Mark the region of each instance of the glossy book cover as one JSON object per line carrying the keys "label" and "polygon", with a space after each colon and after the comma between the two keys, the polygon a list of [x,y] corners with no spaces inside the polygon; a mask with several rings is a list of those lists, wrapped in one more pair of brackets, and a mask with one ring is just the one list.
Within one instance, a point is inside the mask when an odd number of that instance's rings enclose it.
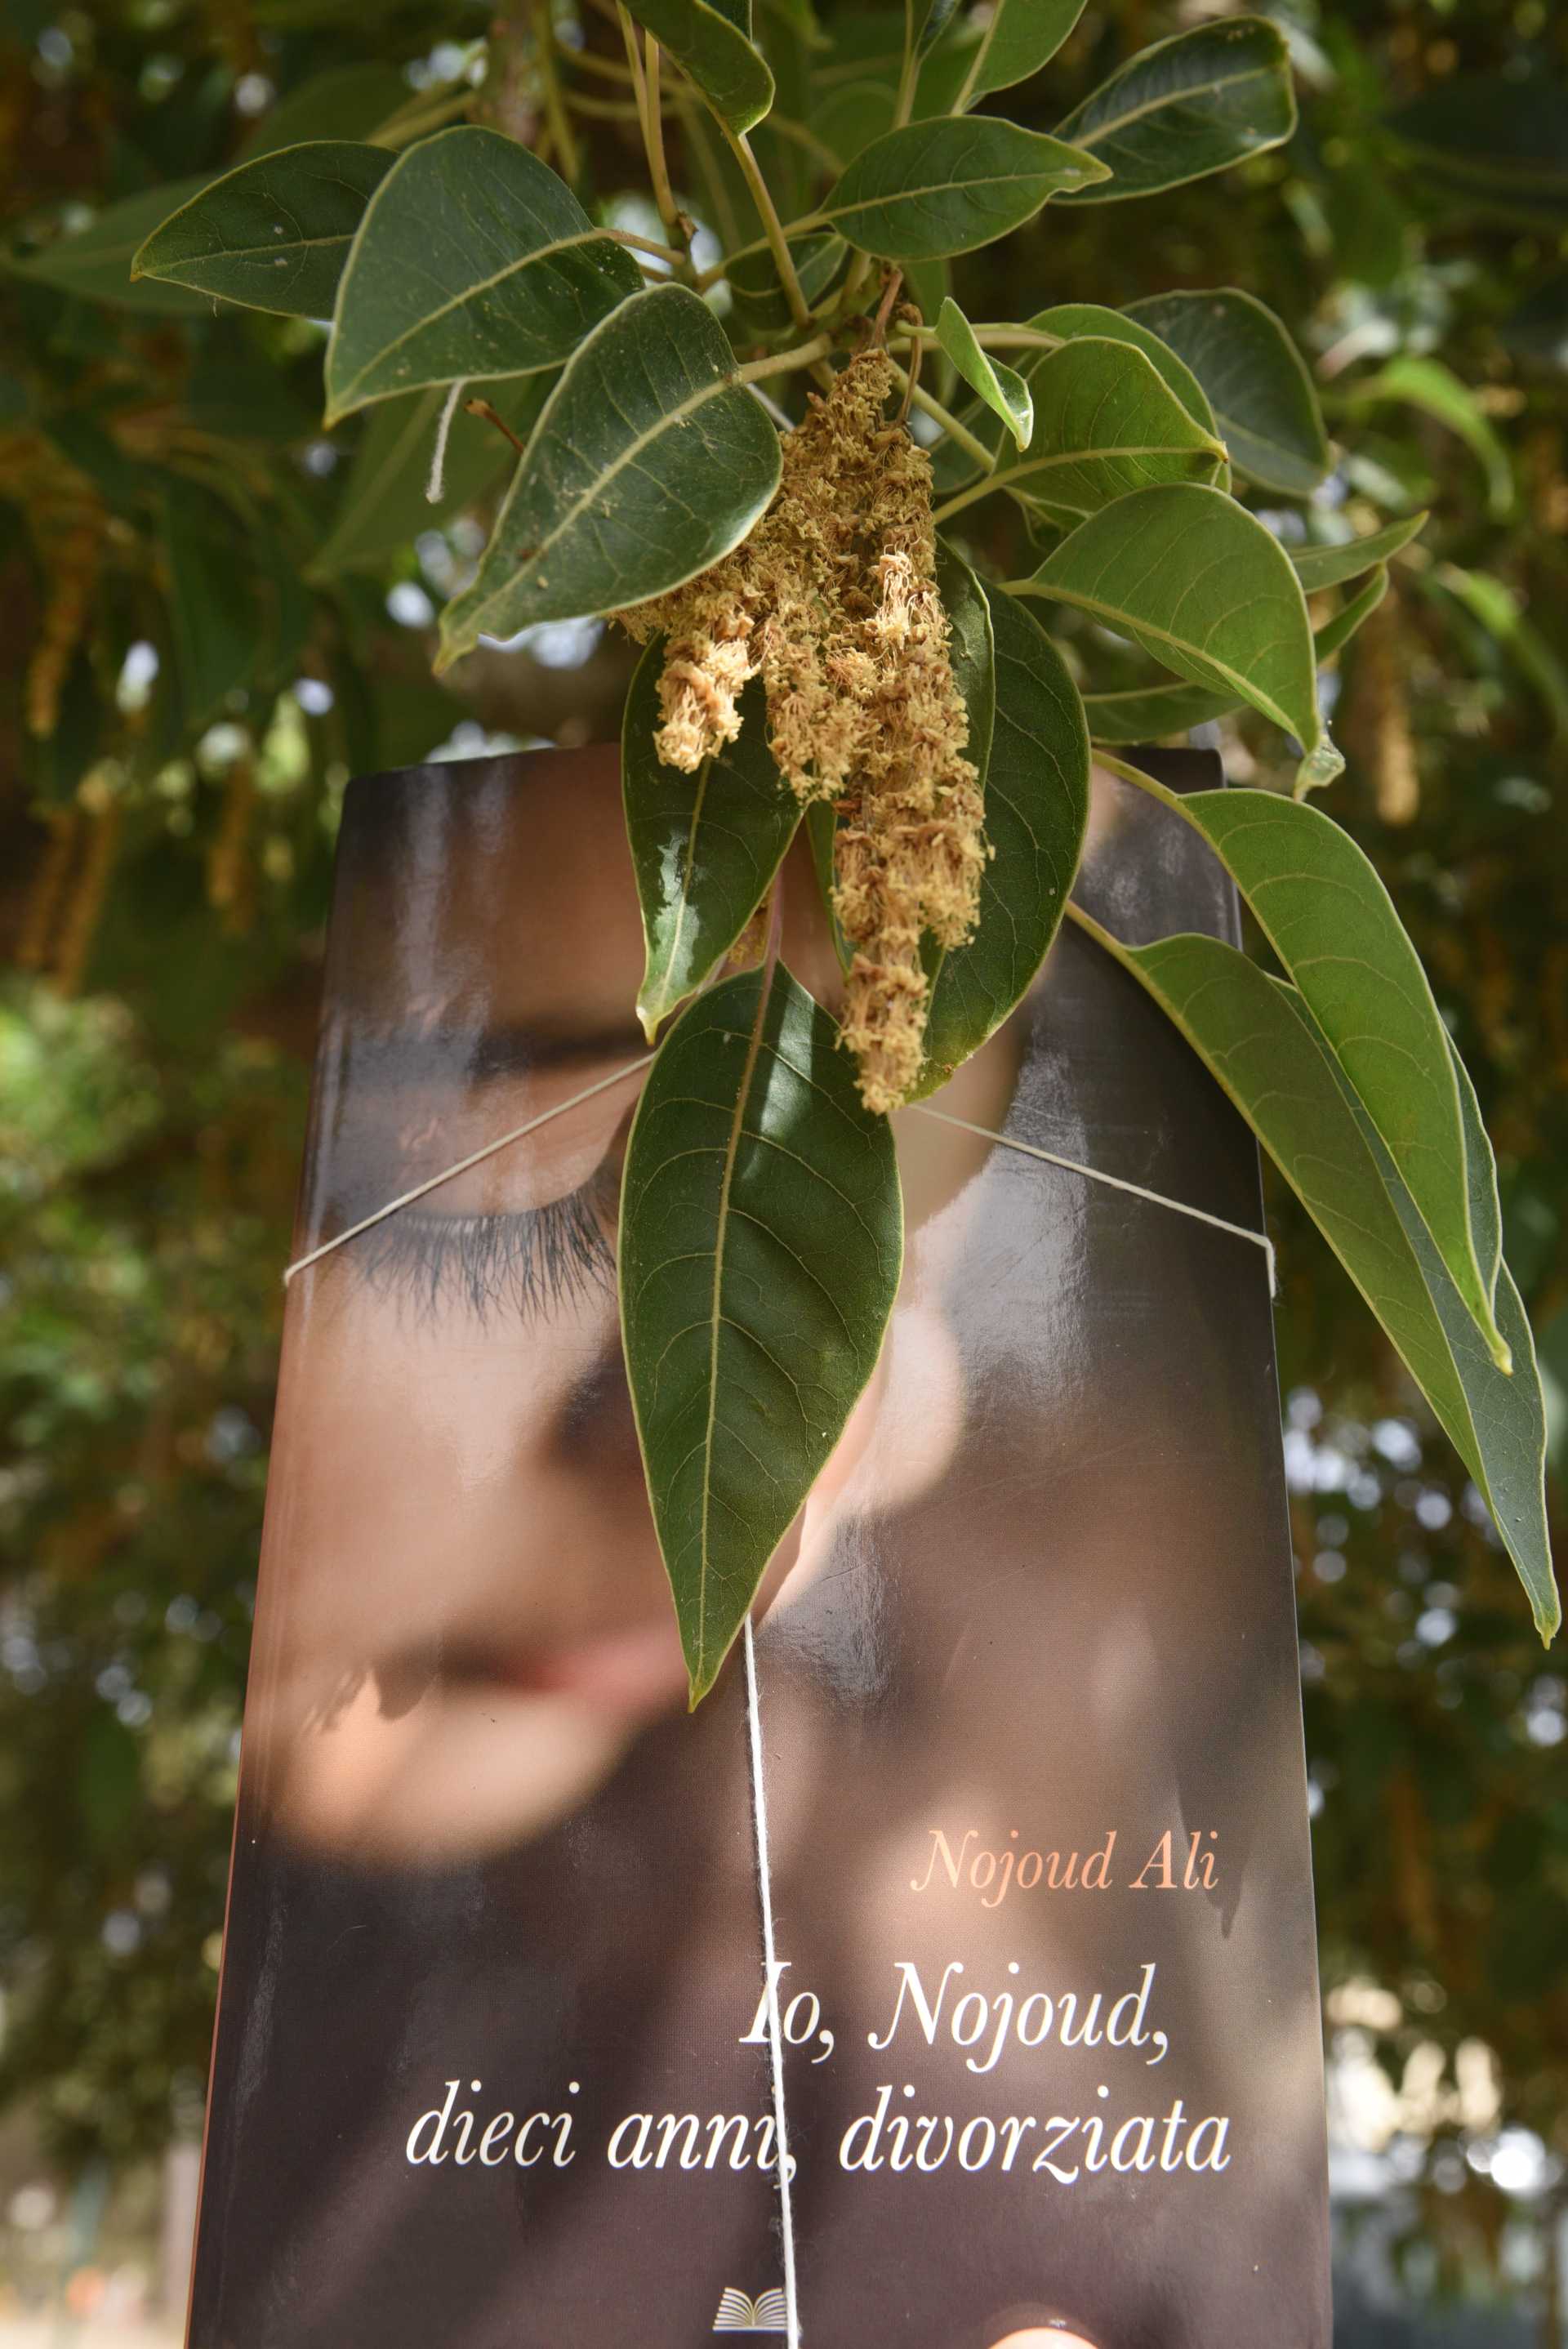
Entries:
{"label": "glossy book cover", "polygon": [[[965,1125],[900,1113],[909,1237],[903,1288],[879,1370],[764,1584],[755,1637],[796,2292],[787,2307],[746,1681],[739,1652],[692,1715],[617,1340],[614,1257],[618,1178],[638,1079],[612,1083],[324,1256],[291,1282],[248,1710],[189,2341],[198,2349],[677,2349],[734,2333],[843,2349],[1328,2349],[1322,2075],[1297,1663],[1266,1260],[1246,1237],[1027,1154],[1047,1150],[1255,1232],[1262,1222],[1255,1148],[1199,1063],[1126,973],[1069,926],[1029,998],[940,1100]],[[639,1058],[640,927],[619,814],[614,750],[435,765],[354,784],[345,809],[297,1256]],[[1101,779],[1079,895],[1130,942],[1188,928],[1235,936],[1234,900],[1202,845],[1154,802]],[[1169,752],[1154,763],[1176,789],[1217,781],[1212,759]],[[786,956],[809,980],[822,943],[794,922]]]}

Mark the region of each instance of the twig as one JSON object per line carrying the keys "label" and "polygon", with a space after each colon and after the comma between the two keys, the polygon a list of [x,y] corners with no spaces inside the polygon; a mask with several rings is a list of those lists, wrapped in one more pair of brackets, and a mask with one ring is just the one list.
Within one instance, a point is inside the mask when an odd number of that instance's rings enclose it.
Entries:
{"label": "twig", "polygon": [[746,136],[736,132],[718,116],[719,126],[741,170],[758,212],[796,326],[803,331],[809,330],[812,322],[810,305],[806,303],[783,228],[770,193]]}
{"label": "twig", "polygon": [[556,150],[561,175],[574,187],[580,176],[581,157],[564,105],[556,65],[552,26],[552,0],[535,0],[539,26],[536,43],[544,97],[546,120]]}
{"label": "twig", "polygon": [[[914,384],[912,377],[895,361],[892,361],[894,376],[908,390],[911,400],[936,422],[963,448],[988,469],[995,463],[994,454],[941,403]],[[940,522],[947,509],[939,509],[934,519]]]}
{"label": "twig", "polygon": [[681,233],[680,217],[670,183],[665,146],[660,84],[661,50],[658,42],[649,34],[645,40],[646,71],[645,130],[655,199],[666,233],[672,243]]}
{"label": "twig", "polygon": [[465,412],[490,424],[500,430],[521,454],[524,451],[525,444],[488,400],[479,397],[473,397],[463,402]]}
{"label": "twig", "polygon": [[824,332],[810,342],[781,353],[769,356],[743,365],[737,371],[737,378],[743,383],[753,384],[763,381],[775,375],[803,370],[817,366],[833,348],[833,338]]}

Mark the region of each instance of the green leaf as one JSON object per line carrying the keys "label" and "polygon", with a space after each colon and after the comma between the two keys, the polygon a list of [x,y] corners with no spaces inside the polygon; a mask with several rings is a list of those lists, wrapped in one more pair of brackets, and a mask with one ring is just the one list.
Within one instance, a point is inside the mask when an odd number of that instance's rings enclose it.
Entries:
{"label": "green leaf", "polygon": [[1328,471],[1333,458],[1313,383],[1296,348],[1274,314],[1250,295],[1234,288],[1157,295],[1129,305],[1127,315],[1168,342],[1202,384],[1235,468],[1263,485],[1300,496],[1311,493]]}
{"label": "green leaf", "polygon": [[972,569],[944,539],[937,539],[936,574],[939,595],[949,624],[948,654],[954,678],[965,709],[969,730],[964,751],[985,786],[992,748],[996,700],[994,631],[989,598]]}
{"label": "green leaf", "polygon": [[1034,400],[1027,383],[1016,371],[992,359],[977,341],[973,328],[951,296],[944,298],[937,320],[938,340],[962,378],[1003,422],[1021,451],[1027,448],[1034,427]]}
{"label": "green leaf", "polygon": [[1230,874],[1398,1169],[1458,1292],[1504,1370],[1507,1351],[1492,1315],[1497,1237],[1476,1230],[1467,1165],[1465,1119],[1449,1040],[1426,976],[1385,886],[1365,853],[1338,824],[1309,804],[1256,789],[1236,789],[1178,794],[1150,781],[1146,787],[1202,836]]}
{"label": "green leaf", "polygon": [[914,47],[916,56],[923,57],[935,46],[948,27],[957,7],[957,0],[924,0],[924,11]]}
{"label": "green leaf", "polygon": [[538,621],[604,614],[668,591],[711,565],[740,542],[773,498],[782,471],[778,434],[759,403],[738,379],[730,347],[707,305],[686,287],[666,284],[634,295],[592,332],[571,359],[534,429],[473,584],[449,605],[443,617],[442,666],[473,647],[481,633],[505,636]]}
{"label": "green leaf", "polygon": [[627,1371],[655,1526],[673,1590],[695,1702],[711,1686],[775,1550],[823,1466],[876,1365],[902,1264],[902,1203],[890,1125],[864,1111],[834,1023],[782,968],[728,978],[697,999],[672,1029],[649,1074],[628,1143],[620,1220],[620,1292]]}
{"label": "green leaf", "polygon": [[1002,488],[1042,509],[1066,529],[1130,492],[1161,481],[1215,483],[1225,468],[1224,446],[1196,422],[1144,355],[1120,340],[1088,337],[1068,342],[1029,370],[1035,402],[1034,431],[1025,452],[1001,464],[980,487]]}
{"label": "green leaf", "polygon": [[328,422],[366,403],[428,386],[518,376],[560,365],[616,305],[644,284],[630,253],[596,229],[562,181],[524,147],[490,129],[459,125],[414,147],[397,160],[366,212],[340,284],[326,366]]}
{"label": "green leaf", "polygon": [[1443,562],[1428,575],[1432,585],[1453,597],[1488,634],[1506,648],[1542,697],[1560,733],[1568,734],[1568,671],[1552,644],[1530,621],[1523,605],[1510,586],[1493,575]]}
{"label": "green leaf", "polygon": [[1469,75],[1457,77],[1395,112],[1387,124],[1394,137],[1428,179],[1470,208],[1507,220],[1548,224],[1568,222],[1568,93],[1536,65],[1520,75]]}
{"label": "green leaf", "polygon": [[[1154,742],[1224,717],[1243,705],[1238,695],[1191,684],[1159,684],[1085,694],[1084,703],[1093,741],[1107,747]],[[1379,566],[1364,590],[1316,629],[1314,638],[1314,659],[1320,667],[1335,656],[1382,600],[1387,586],[1387,571]]]}
{"label": "green leaf", "polygon": [[[418,393],[382,405],[366,420],[327,534],[311,561],[310,577],[323,581],[354,570],[376,566],[411,545],[421,532],[440,526],[472,504],[516,463],[513,453],[491,424],[459,412],[450,421],[440,501],[431,503],[426,492],[443,401],[439,389]],[[491,387],[492,405],[521,435],[531,427],[548,391],[545,378],[528,378],[519,384]]]}
{"label": "green leaf", "polygon": [[975,249],[1023,224],[1051,197],[1109,175],[1099,161],[1056,140],[993,117],[916,122],[878,139],[853,160],[830,192],[819,220],[831,225],[858,249],[895,261],[932,259]]}
{"label": "green leaf", "polygon": [[1178,483],[1138,491],[1081,523],[1037,572],[1030,591],[1068,603],[1134,638],[1154,659],[1185,678],[1243,699],[1300,740],[1304,749],[1303,784],[1327,781],[1343,768],[1318,712],[1313,639],[1302,587],[1282,547],[1262,523],[1218,490]]}
{"label": "green leaf", "polygon": [[1310,595],[1347,581],[1387,563],[1419,534],[1429,516],[1424,511],[1397,521],[1377,531],[1339,543],[1295,547],[1290,550],[1291,560],[1305,592]]}
{"label": "green leaf", "polygon": [[261,117],[244,140],[239,154],[242,163],[304,141],[331,139],[373,142],[377,130],[406,105],[411,96],[409,86],[397,66],[377,61],[338,67],[315,76],[284,95]]}
{"label": "green leaf", "polygon": [[995,589],[988,596],[995,642],[995,718],[985,779],[985,831],[993,854],[982,879],[980,914],[973,937],[944,955],[934,969],[926,1031],[926,1062],[914,1099],[934,1092],[992,1034],[1026,993],[1056,935],[1081,855],[1088,806],[1089,750],[1081,701],[1061,657],[1037,624],[1016,599]]}
{"label": "green leaf", "polygon": [[811,128],[826,147],[846,165],[873,141],[889,133],[896,108],[896,67],[892,78],[880,82],[854,82],[826,92],[813,111]]}
{"label": "green leaf", "polygon": [[663,1021],[711,975],[738,938],[765,894],[799,823],[799,803],[781,778],[768,747],[765,704],[759,682],[753,680],[741,698],[742,730],[737,740],[688,773],[661,762],[654,739],[663,718],[657,691],[665,649],[662,637],[649,645],[632,680],[624,717],[622,770],[626,826],[643,920],[646,965],[637,1000],[638,1016],[651,1042]]}
{"label": "green leaf", "polygon": [[1514,511],[1516,492],[1511,462],[1507,447],[1486,417],[1472,389],[1439,360],[1416,354],[1398,353],[1377,374],[1357,384],[1348,395],[1353,406],[1359,409],[1388,401],[1412,407],[1432,418],[1460,439],[1477,459],[1486,478],[1489,512],[1498,519],[1505,518]]}
{"label": "green leaf", "polygon": [[1320,667],[1336,655],[1385,599],[1388,585],[1387,567],[1378,564],[1356,596],[1347,599],[1331,618],[1321,624],[1315,632],[1315,654]]}
{"label": "green leaf", "polygon": [[1125,342],[1140,350],[1188,412],[1206,431],[1217,432],[1216,420],[1206,392],[1188,366],[1158,334],[1128,315],[1090,303],[1057,305],[1037,315],[1026,323],[1032,330],[1057,335],[1064,342],[1087,336]]}
{"label": "green leaf", "polygon": [[744,133],[764,119],[772,106],[775,88],[773,75],[762,55],[749,36],[749,5],[733,15],[704,0],[628,0],[628,11],[679,62],[717,113],[735,133]]}
{"label": "green leaf", "polygon": [[[731,256],[724,264],[732,296],[731,320],[735,341],[740,344],[787,331],[794,318],[770,248],[765,239]],[[828,292],[846,260],[849,249],[843,239],[830,231],[811,231],[791,236],[787,241],[802,294],[809,305],[816,303]]]}
{"label": "green leaf", "polygon": [[[1029,332],[1050,336],[1056,348],[1080,337],[1094,336],[1131,346],[1148,358],[1191,418],[1212,434],[1216,429],[1207,397],[1189,368],[1157,335],[1118,312],[1092,304],[1066,304],[1042,311],[1025,323]],[[942,442],[934,457],[938,486],[944,492],[963,487],[978,474],[977,462],[952,439]],[[962,419],[994,452],[1001,447],[1002,436],[989,414],[973,407]],[[1027,382],[1053,352],[1048,348],[1027,348],[1020,357],[1020,370]],[[1229,487],[1227,466],[1219,485]]]}
{"label": "green leaf", "polygon": [[971,60],[954,110],[961,111],[987,93],[1012,86],[1031,77],[1056,54],[1075,26],[1083,11],[1084,0],[993,0],[976,50]]}
{"label": "green leaf", "polygon": [[1109,202],[1146,195],[1194,181],[1284,142],[1295,129],[1296,111],[1288,50],[1279,28],[1261,17],[1233,17],[1174,36],[1137,54],[1058,126],[1057,135],[1100,157],[1115,175],[1108,188],[1081,190],[1070,202]]}
{"label": "green leaf", "polygon": [[137,251],[132,264],[132,279],[153,278],[261,311],[320,319],[330,318],[347,251],[371,196],[393,167],[393,158],[380,148],[334,140],[308,143],[270,152],[211,182],[163,222]]}
{"label": "green leaf", "polygon": [[835,846],[838,818],[831,802],[818,800],[807,805],[803,827],[834,951],[842,970],[849,971],[854,952],[844,934],[834,909],[833,899]]}
{"label": "green leaf", "polygon": [[236,517],[226,502],[180,476],[169,475],[162,498],[170,616],[180,685],[188,726],[198,730],[219,716],[229,698],[250,682],[264,647],[250,568],[235,562]]}
{"label": "green leaf", "polygon": [[1185,935],[1135,950],[1104,940],[1188,1038],[1295,1189],[1396,1347],[1476,1481],[1523,1583],[1543,1639],[1558,1628],[1560,1609],[1553,1575],[1542,1485],[1546,1429],[1531,1332],[1512,1279],[1503,1268],[1496,1284],[1499,1320],[1514,1359],[1511,1377],[1498,1368],[1486,1350],[1385,1147],[1347,1086],[1301,997],[1229,946]]}
{"label": "green leaf", "polygon": [[186,288],[130,279],[132,260],[146,239],[169,215],[208,185],[205,177],[195,177],[142,191],[102,210],[87,227],[29,254],[6,254],[4,265],[13,273],[84,299],[108,303],[118,307],[167,315],[211,315],[211,303]]}

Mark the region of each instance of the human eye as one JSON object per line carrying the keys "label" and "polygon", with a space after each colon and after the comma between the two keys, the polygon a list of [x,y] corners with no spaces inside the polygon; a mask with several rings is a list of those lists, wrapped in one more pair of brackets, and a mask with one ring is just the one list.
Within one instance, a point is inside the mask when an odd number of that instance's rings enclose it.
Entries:
{"label": "human eye", "polygon": [[622,1151],[614,1145],[583,1183],[557,1198],[526,1207],[448,1212],[423,1201],[400,1208],[361,1236],[358,1270],[370,1289],[410,1306],[423,1319],[459,1309],[480,1321],[506,1313],[529,1322],[568,1309],[613,1287],[615,1268],[614,1232]]}

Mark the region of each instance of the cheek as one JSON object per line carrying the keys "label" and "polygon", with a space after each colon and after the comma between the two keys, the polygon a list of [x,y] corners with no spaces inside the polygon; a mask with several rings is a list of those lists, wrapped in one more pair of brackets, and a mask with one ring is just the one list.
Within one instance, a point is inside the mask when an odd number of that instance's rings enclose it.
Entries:
{"label": "cheek", "polygon": [[614,1342],[614,1299],[588,1300],[580,1310],[529,1326],[496,1316],[482,1323],[456,1313],[434,1320],[361,1292],[316,1316],[293,1362],[274,1474],[288,1497],[279,1529],[294,1621],[306,1644],[355,1652],[383,1640],[388,1621],[414,1628],[466,1600],[504,1564],[510,1578],[528,1575],[533,1523],[553,1522],[569,1498],[585,1515],[624,1506],[641,1490],[638,1449]]}

